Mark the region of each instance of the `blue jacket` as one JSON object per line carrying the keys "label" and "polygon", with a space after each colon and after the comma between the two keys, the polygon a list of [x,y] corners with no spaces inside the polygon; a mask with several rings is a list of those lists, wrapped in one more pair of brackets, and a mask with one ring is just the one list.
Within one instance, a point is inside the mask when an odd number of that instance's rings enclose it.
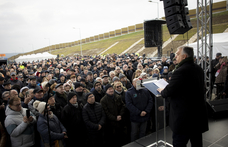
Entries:
{"label": "blue jacket", "polygon": [[[62,140],[64,138],[64,134],[61,132],[66,132],[66,129],[65,128],[54,114],[53,115],[55,116],[51,119],[49,119],[50,133],[51,138],[52,142],[56,140]],[[39,114],[39,117],[37,123],[37,129],[41,136],[44,142],[45,143],[49,143],[49,139],[48,128],[47,121],[46,117],[48,116],[43,117],[45,116],[41,114]]]}
{"label": "blue jacket", "polygon": [[[133,85],[125,94],[126,107],[127,107],[130,112],[130,120],[133,122],[139,122],[139,123],[147,121],[149,119],[151,110],[152,110],[153,105],[153,101],[151,96],[148,90],[146,89],[144,89],[136,90]],[[140,115],[142,111],[146,111],[144,112],[148,113],[144,116],[143,117],[141,116]]]}

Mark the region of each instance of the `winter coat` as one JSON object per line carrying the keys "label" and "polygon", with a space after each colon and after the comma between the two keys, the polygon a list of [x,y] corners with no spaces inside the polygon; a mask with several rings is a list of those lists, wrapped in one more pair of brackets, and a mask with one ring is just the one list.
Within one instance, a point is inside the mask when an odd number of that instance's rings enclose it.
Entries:
{"label": "winter coat", "polygon": [[83,118],[84,121],[88,131],[91,132],[97,132],[98,130],[98,126],[99,124],[103,127],[105,123],[105,114],[102,107],[100,103],[96,102],[93,104],[91,104],[87,103],[83,108],[82,114]]}
{"label": "winter coat", "polygon": [[31,114],[32,118],[33,116],[33,121],[29,123],[25,123],[23,120],[23,117],[26,116],[26,108],[21,108],[21,112],[13,111],[8,105],[5,112],[6,113],[5,126],[7,131],[10,136],[12,147],[29,147],[35,144],[34,131],[34,124],[36,123],[36,119],[31,112]]}
{"label": "winter coat", "polygon": [[124,116],[125,110],[125,106],[120,96],[116,94],[114,94],[114,98],[109,97],[107,94],[106,94],[101,100],[100,102],[103,108],[106,115],[107,126],[108,125],[109,125],[113,127],[121,127],[121,123],[122,123],[121,121],[117,121],[117,117],[119,114],[122,118]]}
{"label": "winter coat", "polygon": [[[139,123],[148,121],[150,116],[150,113],[152,109],[153,105],[153,100],[148,90],[146,89],[144,89],[136,90],[134,86],[132,86],[126,93],[125,91],[125,96],[126,106],[130,112],[130,120],[133,122],[139,122]],[[144,112],[145,110],[146,114],[145,116],[140,116],[140,115],[143,110]]]}
{"label": "winter coat", "polygon": [[63,109],[67,104],[67,97],[66,93],[62,94],[59,94],[57,91],[56,94],[54,96],[55,100],[57,105],[61,106]]}
{"label": "winter coat", "polygon": [[[55,140],[62,140],[64,138],[64,134],[61,132],[66,132],[66,129],[65,128],[54,114],[53,113],[53,118],[49,118],[49,122],[50,132],[51,140],[52,144]],[[49,143],[49,137],[47,121],[47,116],[43,117],[45,116],[41,114],[39,114],[39,117],[37,123],[37,129],[40,134],[42,139],[44,143]]]}
{"label": "winter coat", "polygon": [[93,93],[95,97],[95,101],[97,102],[101,102],[100,101],[104,96],[105,94],[102,90],[101,93],[99,93],[94,89]]}
{"label": "winter coat", "polygon": [[[225,64],[220,71],[218,75],[215,80],[215,83],[223,83],[224,84],[226,80],[227,71],[227,67]],[[220,64],[216,65],[219,66],[219,69],[221,65]]]}
{"label": "winter coat", "polygon": [[21,81],[19,81],[16,77],[16,80],[13,80],[12,77],[10,83],[11,81],[11,85],[19,85],[22,89],[23,85]]}
{"label": "winter coat", "polygon": [[200,133],[204,132],[208,130],[208,122],[206,108],[206,103],[204,97],[205,87],[204,76],[204,72],[201,67],[197,65],[192,61],[188,61],[183,63],[179,68],[175,70],[169,83],[161,93],[163,98],[169,98],[170,104],[170,118],[169,125],[173,132],[178,133],[196,133],[196,132]]}
{"label": "winter coat", "polygon": [[65,127],[66,128],[68,133],[67,133],[69,138],[68,139],[68,144],[69,144],[76,141],[81,145],[83,144],[85,137],[85,126],[83,122],[82,115],[82,111],[81,107],[78,106],[77,108],[70,103],[68,101],[68,104],[63,108],[62,113],[62,122]]}

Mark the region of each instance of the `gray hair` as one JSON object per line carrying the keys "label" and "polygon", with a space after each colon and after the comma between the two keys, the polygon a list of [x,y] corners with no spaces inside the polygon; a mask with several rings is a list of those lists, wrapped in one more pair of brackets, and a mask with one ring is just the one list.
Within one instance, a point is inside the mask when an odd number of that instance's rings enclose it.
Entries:
{"label": "gray hair", "polygon": [[186,54],[188,58],[189,57],[193,57],[194,56],[194,52],[192,47],[186,46],[183,46],[179,48],[182,48],[182,54]]}
{"label": "gray hair", "polygon": [[4,98],[6,94],[9,94],[9,91],[6,91],[2,93],[2,98]]}

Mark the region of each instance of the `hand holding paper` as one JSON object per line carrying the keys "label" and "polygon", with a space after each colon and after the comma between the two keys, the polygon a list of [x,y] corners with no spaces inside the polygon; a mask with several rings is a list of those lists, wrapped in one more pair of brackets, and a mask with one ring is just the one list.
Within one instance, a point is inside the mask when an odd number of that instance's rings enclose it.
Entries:
{"label": "hand holding paper", "polygon": [[159,88],[156,90],[160,93],[165,89],[163,88]]}

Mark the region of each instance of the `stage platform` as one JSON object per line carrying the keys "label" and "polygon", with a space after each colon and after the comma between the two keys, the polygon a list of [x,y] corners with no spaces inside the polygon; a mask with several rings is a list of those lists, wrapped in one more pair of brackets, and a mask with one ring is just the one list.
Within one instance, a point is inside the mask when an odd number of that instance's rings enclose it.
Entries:
{"label": "stage platform", "polygon": [[[203,146],[206,147],[228,147],[228,112],[224,112],[226,113],[223,113],[218,116],[211,118],[209,118],[209,131],[203,133]],[[156,133],[153,133],[146,136],[128,144],[123,147],[150,147],[155,141],[156,143]],[[166,129],[166,142],[172,144],[172,132],[168,126]],[[161,137],[162,137],[164,133],[163,129],[162,129],[160,130],[159,131],[159,137]],[[187,147],[191,147],[190,143],[189,142]],[[159,138],[157,139],[160,140]]]}

